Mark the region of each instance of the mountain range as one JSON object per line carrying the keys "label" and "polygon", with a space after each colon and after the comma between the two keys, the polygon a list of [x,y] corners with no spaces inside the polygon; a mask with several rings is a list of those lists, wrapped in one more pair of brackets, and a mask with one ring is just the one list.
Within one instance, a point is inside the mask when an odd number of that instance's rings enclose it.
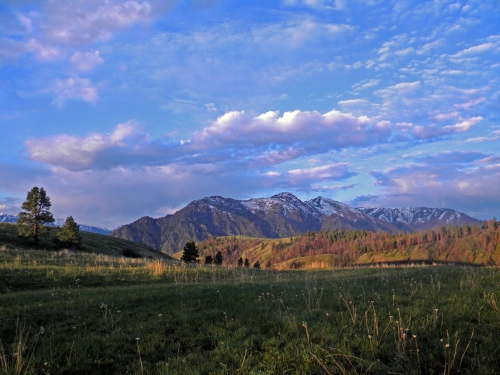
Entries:
{"label": "mountain range", "polygon": [[454,210],[445,208],[426,208],[422,207],[406,208],[354,208],[331,199],[320,197],[303,202],[292,194],[285,192],[267,198],[254,198],[247,200],[238,200],[217,196],[213,196],[193,201],[177,212],[157,219],[145,216],[130,224],[124,225],[112,231],[111,236],[122,238],[145,244],[168,254],[179,252],[188,240],[201,241],[213,236],[221,236],[240,235],[263,238],[280,238],[293,236],[302,233],[339,228],[358,230],[397,232],[404,231],[411,232],[446,225],[460,225],[464,223],[481,225],[481,221]]}
{"label": "mountain range", "polygon": [[[111,230],[97,226],[93,226],[82,224],[80,224],[80,230],[82,231],[94,233],[108,235],[111,231]],[[17,223],[18,215],[9,215],[0,213],[0,222],[9,223]],[[64,224],[66,219],[62,218],[57,218],[54,223],[46,224],[49,226],[57,226],[62,227]]]}

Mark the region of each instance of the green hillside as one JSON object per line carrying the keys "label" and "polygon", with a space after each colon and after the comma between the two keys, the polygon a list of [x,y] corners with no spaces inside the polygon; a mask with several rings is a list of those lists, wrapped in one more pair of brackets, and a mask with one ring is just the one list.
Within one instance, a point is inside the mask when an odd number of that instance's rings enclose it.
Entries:
{"label": "green hillside", "polygon": [[238,236],[213,237],[198,244],[201,259],[220,251],[223,255],[225,264],[236,265],[240,257],[247,258],[251,264],[257,261],[263,266],[275,269],[301,269],[346,267],[390,263],[445,263],[468,264],[486,266],[500,266],[500,228],[496,220],[490,220],[482,228],[472,225],[452,226],[412,233],[404,233],[392,234],[385,232],[342,230],[311,232],[303,235],[278,239],[267,239]]}
{"label": "green hillside", "polygon": [[[157,251],[145,245],[131,241],[109,236],[82,231],[82,245],[81,252],[114,256],[123,256],[160,259],[173,260],[170,256]],[[34,247],[33,239],[29,238],[27,239],[19,237],[16,225],[7,223],[0,223],[0,248],[5,250],[10,249],[22,249],[26,250],[30,249],[53,250],[53,240],[56,228],[44,226],[39,247]]]}

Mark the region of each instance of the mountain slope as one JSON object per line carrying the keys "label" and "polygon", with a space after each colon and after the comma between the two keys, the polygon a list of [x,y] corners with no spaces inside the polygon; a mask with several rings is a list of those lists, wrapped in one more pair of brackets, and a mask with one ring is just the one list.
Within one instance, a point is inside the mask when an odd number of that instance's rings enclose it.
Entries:
{"label": "mountain slope", "polygon": [[[122,238],[145,244],[166,253],[179,252],[188,240],[201,241],[213,236],[224,236],[239,235],[260,238],[284,238],[311,231],[330,230],[336,228],[358,230],[381,231],[393,233],[401,231],[412,232],[418,229],[426,229],[428,225],[437,226],[450,223],[455,225],[451,218],[471,219],[470,223],[479,222],[455,211],[449,215],[436,211],[431,220],[424,220],[426,211],[416,211],[413,215],[407,214],[404,220],[388,211],[384,214],[370,209],[357,209],[331,199],[320,197],[304,202],[292,194],[284,192],[268,198],[254,198],[247,200],[238,200],[217,196],[213,196],[194,201],[175,213],[158,219],[144,217],[130,224],[122,226],[112,232],[111,236]],[[404,212],[418,209],[398,209]],[[407,219],[411,216],[412,220]]]}

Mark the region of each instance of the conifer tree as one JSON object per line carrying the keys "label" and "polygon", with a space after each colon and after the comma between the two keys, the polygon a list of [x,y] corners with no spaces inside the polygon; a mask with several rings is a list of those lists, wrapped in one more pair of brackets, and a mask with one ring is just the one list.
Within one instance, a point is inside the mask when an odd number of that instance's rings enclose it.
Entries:
{"label": "conifer tree", "polygon": [[80,225],[75,222],[72,216],[69,216],[66,220],[62,228],[57,228],[56,231],[54,241],[57,248],[63,247],[73,249],[80,249],[82,242],[82,237],[79,231]]}
{"label": "conifer tree", "polygon": [[242,267],[244,262],[242,257],[240,257],[238,261],[238,267]]}
{"label": "conifer tree", "polygon": [[51,207],[50,199],[43,188],[33,187],[27,194],[26,201],[22,204],[22,208],[25,212],[19,213],[17,222],[18,232],[20,236],[33,237],[35,245],[39,245],[39,240],[40,230],[45,224],[54,222],[55,221],[52,214],[49,210]]}
{"label": "conifer tree", "polygon": [[216,254],[215,258],[214,259],[214,263],[217,265],[222,265],[223,261],[223,257],[221,251],[218,251]]}
{"label": "conifer tree", "polygon": [[192,263],[196,262],[199,255],[197,246],[193,240],[187,242],[183,249],[183,254],[181,258],[181,260],[187,263]]}
{"label": "conifer tree", "polygon": [[250,263],[248,259],[246,258],[245,257],[244,265],[247,269],[248,268],[250,267]]}
{"label": "conifer tree", "polygon": [[205,257],[205,265],[211,265],[213,262],[213,257],[210,255],[209,255]]}
{"label": "conifer tree", "polygon": [[258,260],[254,263],[253,267],[257,269],[260,269],[260,262]]}

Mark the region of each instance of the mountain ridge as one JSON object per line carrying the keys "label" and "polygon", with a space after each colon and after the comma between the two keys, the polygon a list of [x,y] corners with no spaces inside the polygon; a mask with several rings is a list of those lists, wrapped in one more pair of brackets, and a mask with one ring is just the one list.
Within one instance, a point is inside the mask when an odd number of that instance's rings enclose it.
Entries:
{"label": "mountain ridge", "polygon": [[406,208],[380,210],[367,208],[355,208],[329,198],[319,197],[306,201],[302,201],[291,193],[283,192],[267,198],[253,198],[246,200],[239,200],[217,196],[212,196],[193,201],[175,213],[156,219],[145,216],[129,224],[124,225],[111,232],[111,236],[127,239],[142,243],[169,254],[179,251],[187,240],[201,241],[213,236],[239,235],[264,238],[284,238],[311,231],[329,230],[337,228],[391,232],[405,231],[409,232],[442,225],[467,223],[472,224],[480,224],[481,222],[463,213],[450,209]]}

